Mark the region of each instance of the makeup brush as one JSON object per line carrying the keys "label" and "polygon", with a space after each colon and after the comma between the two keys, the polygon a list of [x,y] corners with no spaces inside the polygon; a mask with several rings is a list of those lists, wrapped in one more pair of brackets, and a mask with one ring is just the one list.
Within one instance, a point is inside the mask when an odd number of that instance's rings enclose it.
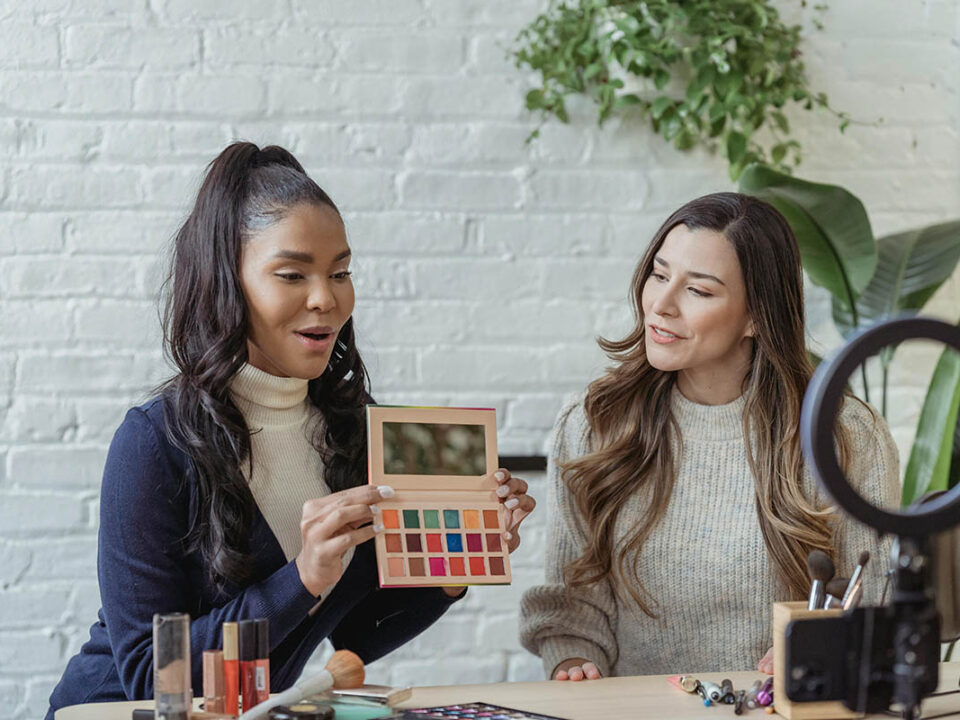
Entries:
{"label": "makeup brush", "polygon": [[363,662],[357,655],[347,650],[339,650],[333,654],[324,671],[313,677],[302,679],[286,690],[257,705],[240,715],[238,720],[255,720],[266,717],[271,709],[280,705],[293,704],[307,697],[321,693],[332,687],[341,688],[355,688],[363,684],[365,676]]}
{"label": "makeup brush", "polygon": [[853,597],[854,593],[862,584],[862,576],[865,566],[870,559],[870,555],[869,551],[863,551],[860,555],[856,566],[841,600],[844,610],[849,609],[855,605]]}
{"label": "makeup brush", "polygon": [[825,584],[834,577],[835,569],[833,562],[827,554],[820,550],[814,550],[809,553],[807,563],[808,571],[812,581],[808,604],[808,610],[814,610],[823,608],[825,594]]}
{"label": "makeup brush", "polygon": [[826,597],[823,605],[824,609],[838,609],[842,607],[841,599],[846,589],[849,579],[842,577],[834,577],[825,586]]}

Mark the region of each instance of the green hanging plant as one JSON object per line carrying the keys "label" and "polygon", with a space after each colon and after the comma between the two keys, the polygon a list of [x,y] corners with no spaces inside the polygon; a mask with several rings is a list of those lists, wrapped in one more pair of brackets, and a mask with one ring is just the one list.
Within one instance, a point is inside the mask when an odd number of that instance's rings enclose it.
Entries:
{"label": "green hanging plant", "polygon": [[[681,151],[700,146],[723,153],[729,164],[730,177],[736,180],[748,164],[762,161],[787,172],[801,162],[801,145],[790,137],[790,125],[782,109],[794,102],[807,109],[825,107],[839,117],[842,132],[851,121],[846,114],[831,110],[825,94],[811,92],[800,55],[800,26],[786,26],[769,0],[642,0],[583,0],[554,3],[519,34],[512,54],[517,66],[539,72],[542,86],[526,93],[526,108],[568,123],[566,97],[580,93],[597,103],[601,125],[618,108],[636,108],[649,117],[653,129]],[[770,141],[761,142],[757,133],[763,129]],[[685,93],[672,89],[685,82]]]}

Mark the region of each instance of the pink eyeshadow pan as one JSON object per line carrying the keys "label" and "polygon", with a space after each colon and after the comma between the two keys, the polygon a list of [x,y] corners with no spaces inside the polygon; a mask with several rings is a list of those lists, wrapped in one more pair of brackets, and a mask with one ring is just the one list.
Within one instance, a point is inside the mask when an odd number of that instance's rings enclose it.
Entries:
{"label": "pink eyeshadow pan", "polygon": [[430,565],[430,572],[431,576],[442,576],[446,575],[445,563],[443,558],[433,557],[429,559]]}

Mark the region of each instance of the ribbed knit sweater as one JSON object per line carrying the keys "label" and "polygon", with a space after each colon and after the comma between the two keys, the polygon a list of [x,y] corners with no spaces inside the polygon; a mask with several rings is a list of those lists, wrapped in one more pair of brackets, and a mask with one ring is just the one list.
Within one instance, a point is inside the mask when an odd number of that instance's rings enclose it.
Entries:
{"label": "ribbed knit sweater", "polygon": [[[753,669],[772,644],[772,602],[781,599],[761,532],[754,499],[754,479],[748,463],[742,428],[743,397],[725,405],[709,406],[692,403],[675,388],[671,407],[682,434],[682,450],[673,438],[676,477],[668,508],[640,551],[637,571],[645,588],[657,602],[658,619],[646,616],[622,587],[617,594],[608,580],[575,589],[564,586],[561,569],[582,554],[587,536],[584,521],[562,479],[559,464],[590,452],[589,427],[580,397],[566,406],[556,421],[548,467],[548,538],[545,584],[529,589],[522,598],[520,637],[524,647],[542,658],[547,678],[564,659],[579,657],[595,662],[603,675],[610,676]],[[847,401],[840,417],[850,434],[852,465],[848,476],[868,501],[887,508],[899,506],[898,454],[885,422],[858,402]],[[875,532],[837,511],[834,522],[839,575],[849,576],[861,551],[869,550],[873,558],[865,571],[864,602],[878,600],[890,543],[878,543]],[[627,500],[615,527],[615,543],[630,535],[643,507],[638,493]],[[829,503],[807,469],[804,490],[822,507]]]}
{"label": "ribbed knit sweater", "polygon": [[[331,491],[323,480],[323,461],[311,441],[322,418],[307,398],[308,380],[271,375],[247,363],[242,367],[231,383],[231,391],[234,401],[243,414],[250,432],[252,464],[244,463],[242,468],[256,503],[280,545],[287,560],[293,560],[303,548],[300,527],[303,505],[306,500],[328,496]],[[353,547],[343,557],[344,568],[348,565],[353,555]]]}

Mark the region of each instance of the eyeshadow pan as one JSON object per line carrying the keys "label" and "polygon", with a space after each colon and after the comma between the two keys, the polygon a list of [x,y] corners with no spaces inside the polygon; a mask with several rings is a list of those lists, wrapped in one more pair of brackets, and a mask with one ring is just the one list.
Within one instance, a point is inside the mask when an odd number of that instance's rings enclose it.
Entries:
{"label": "eyeshadow pan", "polygon": [[442,576],[446,575],[444,559],[441,557],[430,557],[430,572],[431,576]]}
{"label": "eyeshadow pan", "polygon": [[426,536],[427,552],[443,552],[441,540],[441,535],[438,533],[428,533]]}
{"label": "eyeshadow pan", "polygon": [[385,534],[385,544],[387,552],[402,552],[402,543],[400,534],[395,533]]}
{"label": "eyeshadow pan", "polygon": [[449,560],[450,574],[454,576],[466,576],[464,557],[451,557]]}
{"label": "eyeshadow pan", "polygon": [[498,510],[483,510],[484,527],[488,529],[494,529],[499,527]]}
{"label": "eyeshadow pan", "polygon": [[420,529],[418,510],[414,509],[403,509],[404,527],[408,529]]}
{"label": "eyeshadow pan", "polygon": [[481,534],[475,533],[471,533],[466,535],[467,547],[468,551],[473,552],[482,552]]}
{"label": "eyeshadow pan", "polygon": [[398,511],[394,509],[385,509],[381,511],[382,521],[385,528],[395,529],[400,528]]}
{"label": "eyeshadow pan", "polygon": [[496,575],[501,576],[505,575],[504,562],[502,557],[497,556],[495,557],[490,557],[489,562],[491,575]]}
{"label": "eyeshadow pan", "polygon": [[499,534],[493,533],[487,533],[486,538],[487,552],[501,552],[501,539]]}
{"label": "eyeshadow pan", "polygon": [[477,576],[486,574],[485,569],[484,559],[481,555],[480,557],[475,556],[469,558],[470,574]]}
{"label": "eyeshadow pan", "polygon": [[409,563],[410,575],[416,577],[421,577],[425,576],[424,558],[410,558]]}
{"label": "eyeshadow pan", "polygon": [[447,539],[447,552],[463,552],[462,536],[458,533],[447,533],[446,537]]}
{"label": "eyeshadow pan", "polygon": [[424,510],[423,515],[424,527],[430,529],[437,529],[440,527],[439,520],[439,512],[436,510]]}
{"label": "eyeshadow pan", "polygon": [[404,577],[405,575],[403,559],[398,557],[396,558],[388,558],[388,571],[390,576],[397,577]]}
{"label": "eyeshadow pan", "polygon": [[422,552],[422,544],[420,535],[411,533],[406,535],[407,552]]}
{"label": "eyeshadow pan", "polygon": [[480,513],[476,510],[463,510],[464,526],[468,529],[480,529]]}
{"label": "eyeshadow pan", "polygon": [[447,528],[456,529],[460,527],[459,516],[459,511],[448,509],[443,511],[444,525]]}

